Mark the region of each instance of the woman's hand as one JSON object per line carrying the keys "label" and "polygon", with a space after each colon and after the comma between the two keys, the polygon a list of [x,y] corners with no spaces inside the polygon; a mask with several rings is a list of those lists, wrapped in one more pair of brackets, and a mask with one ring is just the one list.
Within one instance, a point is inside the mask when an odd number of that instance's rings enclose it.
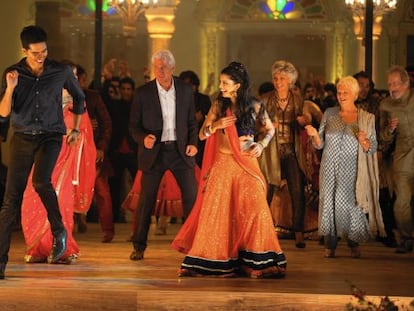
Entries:
{"label": "woman's hand", "polygon": [[359,131],[357,134],[357,138],[359,143],[360,143],[362,147],[366,152],[369,149],[371,144],[369,139],[367,137],[367,133],[363,131]]}
{"label": "woman's hand", "polygon": [[228,127],[234,124],[237,119],[235,116],[227,116],[229,117],[224,117],[212,123],[211,128],[211,129],[213,133],[218,129],[223,129]]}
{"label": "woman's hand", "polygon": [[315,127],[314,127],[311,125],[307,125],[304,127],[306,131],[308,136],[311,137],[312,141],[312,142],[317,148],[321,148],[321,140],[319,136],[319,134]]}
{"label": "woman's hand", "polygon": [[300,124],[298,125],[304,126],[309,123],[309,121],[307,117],[303,115],[299,115],[298,117],[297,115],[297,122]]}
{"label": "woman's hand", "polygon": [[103,162],[104,158],[104,151],[100,149],[96,149],[96,163],[98,163]]}
{"label": "woman's hand", "polygon": [[264,146],[262,144],[258,143],[254,142],[256,143],[252,143],[248,150],[245,151],[249,156],[257,158],[258,156],[259,158],[264,149]]}
{"label": "woman's hand", "polygon": [[304,126],[308,136],[313,137],[317,136],[318,134],[317,130],[311,125]]}
{"label": "woman's hand", "polygon": [[67,134],[66,139],[66,141],[69,146],[74,146],[76,144],[78,137],[80,133],[81,132],[77,129],[73,129]]}

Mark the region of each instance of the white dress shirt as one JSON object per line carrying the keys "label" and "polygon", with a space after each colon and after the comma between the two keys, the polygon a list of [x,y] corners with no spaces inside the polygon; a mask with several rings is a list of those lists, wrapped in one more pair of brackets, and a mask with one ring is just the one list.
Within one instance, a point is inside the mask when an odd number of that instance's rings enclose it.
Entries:
{"label": "white dress shirt", "polygon": [[158,81],[156,81],[161,107],[163,120],[163,127],[161,139],[161,142],[168,141],[176,141],[176,93],[174,84],[174,80],[169,90],[167,91],[160,85]]}

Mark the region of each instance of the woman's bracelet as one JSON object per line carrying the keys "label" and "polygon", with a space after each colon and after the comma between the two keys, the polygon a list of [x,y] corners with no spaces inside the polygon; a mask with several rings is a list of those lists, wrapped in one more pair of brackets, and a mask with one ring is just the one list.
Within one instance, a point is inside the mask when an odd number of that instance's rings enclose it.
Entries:
{"label": "woman's bracelet", "polygon": [[263,140],[259,141],[256,143],[260,145],[264,148],[263,149],[267,147],[268,143],[267,145]]}
{"label": "woman's bracelet", "polygon": [[209,125],[205,127],[203,131],[204,136],[207,137],[211,136],[212,132],[211,131],[211,125]]}
{"label": "woman's bracelet", "polygon": [[267,146],[273,137],[273,135],[272,135],[268,133],[267,133],[263,139],[261,140],[264,144],[264,147],[268,147]]}

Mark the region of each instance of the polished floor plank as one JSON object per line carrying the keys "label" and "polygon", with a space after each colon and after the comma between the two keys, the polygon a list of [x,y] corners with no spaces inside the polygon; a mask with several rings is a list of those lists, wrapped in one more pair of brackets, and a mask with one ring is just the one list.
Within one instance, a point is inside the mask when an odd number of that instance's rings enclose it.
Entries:
{"label": "polished floor plank", "polygon": [[149,244],[143,261],[134,262],[129,260],[129,255],[132,249],[131,243],[126,241],[129,236],[130,224],[116,224],[116,237],[112,243],[104,244],[100,242],[101,236],[98,224],[88,224],[88,232],[83,234],[76,233],[76,237],[81,249],[81,255],[76,263],[69,265],[23,264],[24,242],[20,232],[14,232],[9,262],[6,273],[6,280],[0,282],[0,310],[53,310],[57,309],[72,310],[343,310],[346,303],[352,301],[350,283],[354,284],[371,296],[392,296],[406,306],[414,298],[414,280],[412,272],[414,267],[414,253],[396,254],[394,250],[374,241],[361,246],[362,258],[358,259],[351,258],[345,243],[341,243],[337,251],[337,258],[323,258],[324,248],[315,241],[307,241],[306,249],[297,249],[292,240],[280,240],[288,260],[287,278],[280,280],[271,279],[259,280],[244,278],[178,278],[177,274],[183,255],[171,249],[170,243],[180,225],[171,225],[166,236],[150,235]]}

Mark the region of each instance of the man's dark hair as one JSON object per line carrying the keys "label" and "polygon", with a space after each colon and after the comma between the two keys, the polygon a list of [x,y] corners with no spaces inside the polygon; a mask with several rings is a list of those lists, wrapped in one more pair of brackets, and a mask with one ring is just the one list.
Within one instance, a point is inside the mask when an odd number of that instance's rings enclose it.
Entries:
{"label": "man's dark hair", "polygon": [[200,81],[196,73],[190,70],[186,71],[180,72],[179,79],[184,80],[189,79],[190,83],[198,88],[200,84]]}
{"label": "man's dark hair", "polygon": [[264,82],[259,86],[258,91],[259,96],[260,96],[271,91],[275,91],[273,90],[275,89],[273,83],[269,81],[265,81],[267,82]]}
{"label": "man's dark hair", "polygon": [[77,75],[80,76],[84,74],[87,74],[86,71],[81,65],[77,64],[76,66],[77,70]]}
{"label": "man's dark hair", "polygon": [[409,64],[409,66],[408,64],[405,68],[408,73],[414,72],[414,65]]}
{"label": "man's dark hair", "polygon": [[353,76],[354,78],[358,80],[358,78],[364,78],[369,80],[370,92],[375,88],[375,84],[374,83],[368,74],[364,71],[362,71],[355,73]]}
{"label": "man's dark hair", "polygon": [[120,79],[120,85],[125,84],[130,84],[130,85],[134,91],[135,87],[135,82],[132,78],[128,77],[127,77]]}
{"label": "man's dark hair", "polygon": [[337,94],[337,89],[335,85],[336,84],[330,83],[326,83],[324,86],[324,91],[328,92],[328,91],[332,92],[336,97]]}
{"label": "man's dark hair", "polygon": [[34,25],[32,25],[24,27],[20,35],[21,42],[24,49],[29,49],[30,44],[45,42],[47,41],[47,35],[44,29],[38,26]]}
{"label": "man's dark hair", "polygon": [[76,68],[77,68],[75,63],[73,61],[66,59],[65,59],[61,61],[61,63],[70,67],[71,67],[72,70]]}

